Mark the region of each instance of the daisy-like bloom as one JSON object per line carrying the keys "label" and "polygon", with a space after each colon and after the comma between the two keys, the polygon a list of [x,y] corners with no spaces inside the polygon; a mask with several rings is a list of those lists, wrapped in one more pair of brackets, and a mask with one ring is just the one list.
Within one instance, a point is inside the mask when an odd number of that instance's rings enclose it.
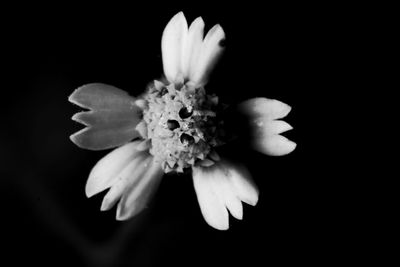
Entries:
{"label": "daisy-like bloom", "polygon": [[[213,26],[203,38],[204,23],[201,17],[195,19],[189,27],[181,11],[169,21],[162,35],[162,58],[165,77],[163,81],[154,81],[142,96],[135,98],[115,87],[103,84],[89,84],[76,89],[69,98],[71,102],[89,110],[75,114],[72,119],[88,126],[71,136],[71,140],[81,148],[96,150],[116,148],[97,163],[90,173],[86,186],[86,195],[90,197],[109,188],[101,204],[101,210],[109,210],[118,202],[116,216],[117,220],[127,220],[142,211],[157,188],[165,172],[192,172],[194,186],[203,217],[210,226],[220,230],[229,229],[229,213],[238,220],[243,218],[242,202],[255,206],[258,200],[258,190],[245,167],[219,155],[216,150],[238,136],[228,131],[223,116],[224,109],[217,96],[207,94],[205,88],[211,71],[223,51],[222,42],[225,38],[225,33],[220,25]],[[243,102],[235,108],[237,114],[246,119],[251,130],[250,143],[252,147],[263,153],[276,156],[288,154],[295,149],[296,144],[279,134],[291,129],[290,125],[280,119],[289,113],[291,107],[279,101],[262,98],[255,98]]]}

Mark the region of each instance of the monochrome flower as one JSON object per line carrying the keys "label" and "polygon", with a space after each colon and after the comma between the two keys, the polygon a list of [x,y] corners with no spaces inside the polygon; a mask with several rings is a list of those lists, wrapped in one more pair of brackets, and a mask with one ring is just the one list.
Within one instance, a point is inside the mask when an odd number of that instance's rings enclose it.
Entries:
{"label": "monochrome flower", "polygon": [[[161,45],[163,66],[165,77],[162,81],[155,80],[143,95],[136,98],[113,86],[97,83],[85,85],[75,90],[69,98],[71,102],[89,110],[75,114],[72,119],[87,126],[71,136],[71,140],[81,148],[96,150],[108,149],[117,147],[98,162],[91,171],[86,186],[86,195],[90,197],[109,188],[103,199],[101,210],[109,210],[118,202],[116,220],[127,220],[142,211],[157,188],[164,174],[170,172],[192,172],[193,183],[203,217],[210,226],[220,230],[229,229],[229,213],[238,220],[243,218],[243,202],[253,206],[257,204],[259,192],[245,167],[216,152],[221,147],[227,145],[241,134],[231,132],[224,118],[225,106],[220,103],[217,96],[207,94],[205,89],[210,73],[224,50],[222,42],[225,38],[225,33],[220,25],[213,26],[203,39],[204,23],[201,17],[194,20],[189,28],[182,11],[171,19],[163,32]],[[280,134],[291,129],[290,125],[280,119],[287,115],[291,108],[282,102],[265,98],[256,98],[245,101],[234,108],[236,113],[244,118],[251,134],[250,139],[251,147],[265,154],[276,156],[288,154],[295,149],[296,144]]]}

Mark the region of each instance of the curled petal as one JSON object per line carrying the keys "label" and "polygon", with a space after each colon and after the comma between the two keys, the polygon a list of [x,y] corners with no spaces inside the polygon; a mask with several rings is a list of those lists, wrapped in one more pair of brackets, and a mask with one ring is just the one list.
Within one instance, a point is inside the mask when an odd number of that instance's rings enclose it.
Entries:
{"label": "curled petal", "polygon": [[134,159],[139,156],[140,156],[140,152],[136,150],[136,147],[139,143],[139,141],[135,141],[127,144],[114,150],[101,159],[93,168],[90,173],[86,184],[85,191],[88,198],[112,186],[118,178],[118,174]]}
{"label": "curled petal", "polygon": [[109,85],[97,83],[92,83],[78,88],[69,96],[69,101],[79,106],[91,110],[89,111],[76,113],[72,119],[87,126],[87,127],[77,132],[70,137],[75,144],[82,148],[94,150],[99,150],[111,148],[125,144],[139,135],[135,128],[139,121],[142,111],[135,103],[135,98],[128,95],[128,93],[115,87]]}
{"label": "curled petal", "polygon": [[238,107],[239,111],[243,114],[252,118],[264,117],[265,118],[271,120],[279,119],[284,117],[290,112],[291,108],[290,106],[280,101],[272,99],[262,98],[255,98],[242,102]]}
{"label": "curled petal", "polygon": [[193,167],[193,178],[194,186],[199,204],[202,213],[204,218],[209,225],[219,230],[227,230],[229,227],[229,216],[225,204],[213,189],[213,181],[214,175],[211,170],[215,170],[215,168],[209,169],[198,167]]}
{"label": "curled petal", "polygon": [[169,22],[165,28],[162,37],[162,57],[163,63],[164,73],[169,82],[173,83],[180,78],[182,55],[183,45],[186,39],[188,28],[186,20],[183,12],[178,12]]}
{"label": "curled petal", "polygon": [[191,66],[189,79],[197,85],[198,87],[203,86],[207,83],[209,75],[213,68],[217,62],[224,49],[224,48],[221,44],[225,38],[225,34],[221,26],[218,24],[210,29],[205,38],[200,49],[198,58],[194,61],[194,65]]}
{"label": "curled petal", "polygon": [[135,182],[130,185],[126,190],[123,195],[118,205],[116,218],[119,220],[126,220],[134,216],[140,212],[145,208],[151,197],[158,187],[159,184],[163,175],[163,173],[160,165],[151,155],[142,166],[144,171],[140,173],[141,174],[134,178]]}

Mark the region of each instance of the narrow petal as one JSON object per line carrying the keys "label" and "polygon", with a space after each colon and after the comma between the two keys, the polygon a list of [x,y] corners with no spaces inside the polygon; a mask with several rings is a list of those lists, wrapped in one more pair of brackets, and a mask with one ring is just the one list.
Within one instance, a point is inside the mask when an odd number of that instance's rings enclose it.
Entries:
{"label": "narrow petal", "polygon": [[193,167],[193,178],[194,186],[201,211],[206,222],[211,226],[219,230],[227,230],[229,227],[229,215],[224,203],[214,190],[213,179],[216,168],[209,168]]}
{"label": "narrow petal", "polygon": [[72,119],[87,126],[87,127],[70,136],[70,139],[77,145],[82,148],[94,150],[98,150],[107,149],[122,145],[139,136],[135,128],[140,120],[142,111],[135,103],[135,98],[131,97],[128,93],[113,86],[99,83],[92,83],[80,87],[73,92],[69,97],[69,101],[83,108],[89,109],[91,111],[80,112],[75,114]]}
{"label": "narrow petal", "polygon": [[191,66],[190,80],[198,86],[203,86],[207,83],[209,75],[218,60],[224,49],[221,43],[225,38],[225,34],[221,26],[217,24],[212,28],[208,32],[202,44],[200,52],[198,57],[195,62],[195,66]]}
{"label": "narrow petal", "polygon": [[131,185],[124,193],[118,205],[116,218],[119,220],[126,220],[136,215],[144,209],[149,201],[151,197],[158,187],[159,184],[163,175],[163,173],[160,165],[152,156],[142,165],[145,170],[141,176],[134,180],[137,181]]}
{"label": "narrow petal", "polygon": [[227,176],[231,183],[239,199],[244,202],[250,205],[255,206],[258,201],[259,192],[257,187],[253,181],[250,174],[245,167],[239,164],[233,164],[222,159],[221,163],[224,168],[228,171]]}
{"label": "narrow petal", "polygon": [[291,108],[290,106],[280,101],[272,99],[263,98],[259,97],[261,98],[256,98],[250,99],[239,104],[238,108],[240,112],[252,118],[264,117],[265,118],[271,120],[279,119],[284,117],[290,112]]}
{"label": "narrow petal", "polygon": [[272,156],[280,156],[285,155],[290,153],[296,148],[296,144],[285,137],[281,135],[266,135],[265,133],[259,136],[258,136],[253,140],[252,145],[253,149],[254,149],[262,153]]}
{"label": "narrow petal", "polygon": [[165,28],[162,37],[162,57],[163,63],[164,73],[169,82],[174,83],[179,77],[181,69],[181,59],[183,44],[185,42],[188,29],[187,23],[183,12],[178,12],[169,22]]}
{"label": "narrow petal", "polygon": [[203,40],[204,22],[202,18],[198,16],[192,23],[189,28],[187,37],[183,47],[182,54],[182,64],[181,68],[183,75],[185,79],[189,79],[190,71],[192,65],[194,66],[197,61],[202,44]]}
{"label": "narrow petal", "polygon": [[85,191],[88,198],[108,188],[114,184],[118,177],[118,175],[129,163],[131,161],[140,154],[135,148],[139,143],[139,141],[135,141],[127,144],[114,150],[101,159],[94,167],[90,172],[89,177],[87,181]]}
{"label": "narrow petal", "polygon": [[102,211],[107,210],[113,207],[127,189],[128,188],[138,181],[138,179],[142,176],[146,169],[144,168],[145,164],[145,160],[148,156],[148,153],[142,151],[142,155],[135,158],[120,172],[116,178],[114,183],[111,188],[104,197],[101,208]]}

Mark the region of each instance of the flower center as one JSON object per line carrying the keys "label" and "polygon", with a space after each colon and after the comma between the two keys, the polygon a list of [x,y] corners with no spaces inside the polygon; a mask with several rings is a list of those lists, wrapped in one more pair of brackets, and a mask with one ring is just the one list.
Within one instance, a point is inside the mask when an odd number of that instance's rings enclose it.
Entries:
{"label": "flower center", "polygon": [[221,137],[221,122],[217,120],[216,113],[218,102],[218,97],[206,94],[204,87],[196,88],[187,84],[181,86],[177,86],[173,84],[165,85],[161,83],[155,83],[155,85],[150,87],[145,98],[149,104],[143,113],[143,119],[147,126],[147,138],[151,140],[151,145],[150,152],[160,163],[165,172],[174,171],[183,172],[183,169],[194,165],[197,161],[205,159],[213,147],[222,144]]}

